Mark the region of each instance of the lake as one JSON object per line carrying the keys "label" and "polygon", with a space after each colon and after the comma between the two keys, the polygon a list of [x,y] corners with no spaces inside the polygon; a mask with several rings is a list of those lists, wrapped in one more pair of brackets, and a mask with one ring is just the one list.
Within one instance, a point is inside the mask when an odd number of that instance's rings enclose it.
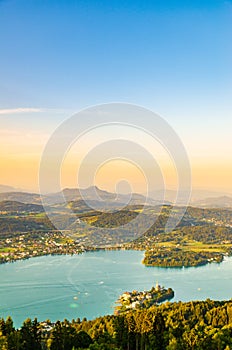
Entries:
{"label": "lake", "polygon": [[101,315],[112,314],[115,301],[123,291],[150,289],[158,281],[162,286],[174,288],[175,294],[175,301],[203,300],[207,298],[220,300],[232,298],[232,258],[226,258],[222,264],[211,264],[202,267],[177,269],[150,267],[146,267],[141,264],[144,252],[138,251],[118,251],[106,251],[90,252],[73,256],[46,256],[0,265],[0,317],[12,316],[15,326],[19,327],[27,317],[37,317],[39,321],[49,319],[53,321],[67,319],[76,319],[77,317],[91,319]]}

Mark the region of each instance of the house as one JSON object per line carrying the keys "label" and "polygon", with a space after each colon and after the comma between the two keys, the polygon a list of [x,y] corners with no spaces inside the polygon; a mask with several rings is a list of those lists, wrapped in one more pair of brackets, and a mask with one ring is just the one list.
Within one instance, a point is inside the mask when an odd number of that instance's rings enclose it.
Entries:
{"label": "house", "polygon": [[157,281],[155,289],[156,292],[160,292],[162,288],[161,287],[158,283],[158,281]]}

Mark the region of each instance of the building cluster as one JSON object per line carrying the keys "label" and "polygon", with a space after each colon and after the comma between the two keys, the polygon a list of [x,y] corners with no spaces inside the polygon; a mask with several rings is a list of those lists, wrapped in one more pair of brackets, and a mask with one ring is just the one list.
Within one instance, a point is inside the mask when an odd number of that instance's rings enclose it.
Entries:
{"label": "building cluster", "polygon": [[116,311],[125,311],[131,309],[138,309],[150,306],[158,302],[159,297],[165,294],[167,291],[157,283],[155,287],[151,287],[153,288],[149,291],[143,291],[139,292],[135,290],[131,292],[124,292],[119,298],[117,302],[122,305],[121,306],[116,308]]}

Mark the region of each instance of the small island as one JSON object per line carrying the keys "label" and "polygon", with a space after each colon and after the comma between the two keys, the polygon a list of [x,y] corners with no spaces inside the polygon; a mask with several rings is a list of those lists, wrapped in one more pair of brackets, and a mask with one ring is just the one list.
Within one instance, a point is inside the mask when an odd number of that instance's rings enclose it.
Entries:
{"label": "small island", "polygon": [[170,288],[166,289],[160,286],[157,281],[156,286],[151,288],[151,290],[147,291],[142,291],[140,292],[135,290],[131,292],[124,292],[119,298],[116,303],[120,305],[115,306],[115,315],[127,312],[134,309],[138,310],[148,308],[154,305],[156,305],[164,301],[172,299],[174,296],[174,291]]}

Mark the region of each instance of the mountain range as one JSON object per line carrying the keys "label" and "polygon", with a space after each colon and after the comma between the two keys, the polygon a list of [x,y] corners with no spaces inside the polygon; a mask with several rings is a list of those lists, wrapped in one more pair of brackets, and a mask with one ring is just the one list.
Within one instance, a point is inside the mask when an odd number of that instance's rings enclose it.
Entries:
{"label": "mountain range", "polygon": [[[47,194],[41,196],[37,193],[31,193],[22,191],[18,191],[14,188],[10,186],[0,185],[0,202],[5,201],[14,201],[29,204],[41,205],[42,203],[46,205],[53,206],[61,203],[86,200],[89,204],[93,204],[101,209],[101,207],[113,207],[124,206],[128,204],[133,205],[141,205],[146,204],[154,206],[164,204],[170,204],[175,203],[176,191],[170,190],[165,190],[165,199],[163,200],[163,191],[155,191],[150,193],[147,199],[145,195],[137,193],[127,194],[119,194],[100,189],[96,186],[92,186],[84,189],[72,188],[66,188],[59,192]],[[199,190],[192,190],[190,205],[195,207],[204,208],[232,208],[232,196],[223,194],[219,192],[214,192]],[[180,200],[180,205],[182,204]]]}

